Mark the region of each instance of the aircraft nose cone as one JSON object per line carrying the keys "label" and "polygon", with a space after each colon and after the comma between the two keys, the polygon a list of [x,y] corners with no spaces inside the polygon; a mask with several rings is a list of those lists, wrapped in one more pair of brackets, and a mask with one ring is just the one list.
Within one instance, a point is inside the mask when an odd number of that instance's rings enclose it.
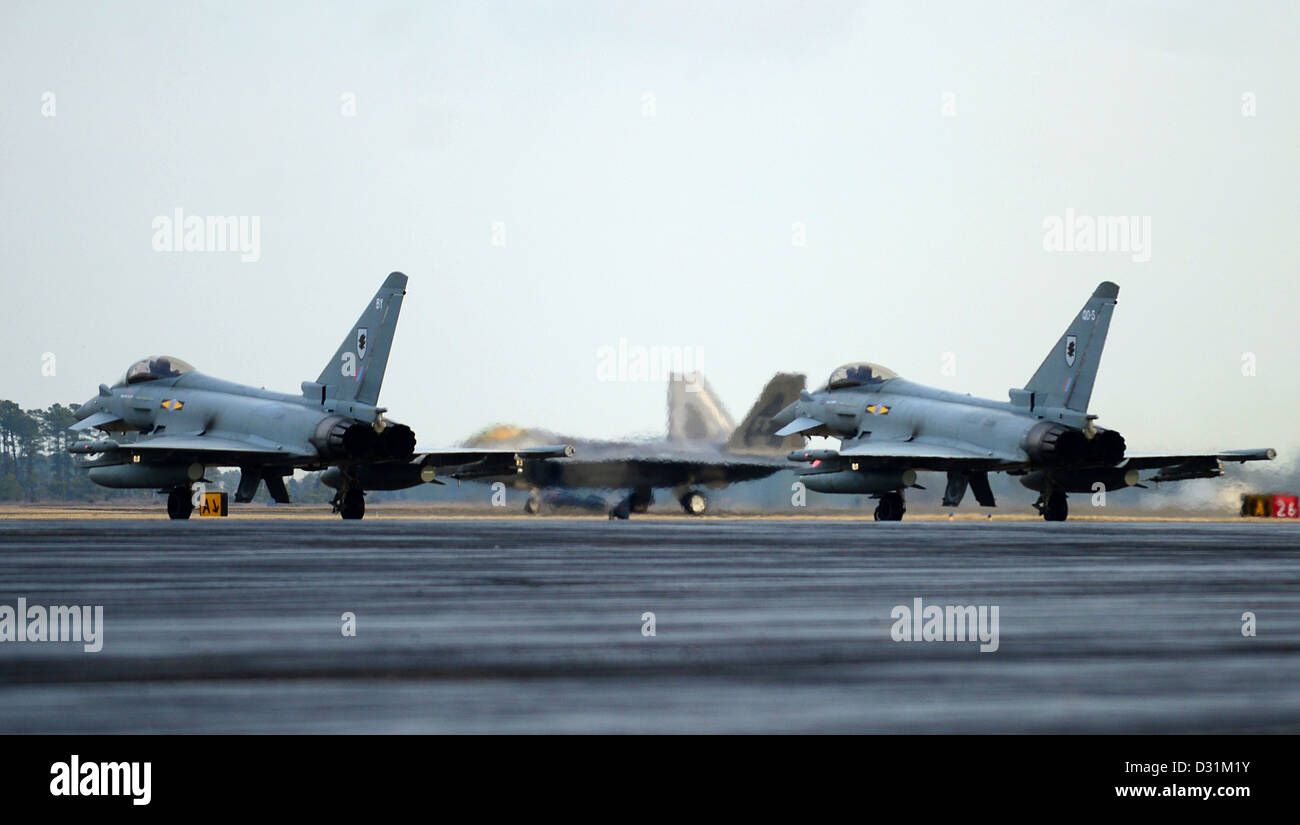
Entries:
{"label": "aircraft nose cone", "polygon": [[796,409],[797,401],[787,406],[777,413],[772,419],[772,423],[778,429],[792,422],[796,416]]}
{"label": "aircraft nose cone", "polygon": [[98,401],[98,395],[79,406],[73,413],[76,420],[83,420],[97,411]]}

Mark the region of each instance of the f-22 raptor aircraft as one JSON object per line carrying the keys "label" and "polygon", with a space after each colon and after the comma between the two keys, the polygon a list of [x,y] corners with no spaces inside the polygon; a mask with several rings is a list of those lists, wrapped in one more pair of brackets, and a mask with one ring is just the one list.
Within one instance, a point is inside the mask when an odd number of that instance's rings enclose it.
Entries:
{"label": "f-22 raptor aircraft", "polygon": [[94,440],[77,440],[69,448],[95,483],[112,488],[152,488],[168,493],[167,511],[171,519],[189,519],[193,508],[192,489],[209,467],[238,466],[242,474],[235,501],[250,502],[263,481],[275,502],[290,501],[283,478],[296,470],[326,470],[337,492],[332,506],[345,519],[362,519],[365,511],[364,487],[355,470],[360,466],[383,467],[390,483],[404,487],[437,480],[438,473],[462,471],[468,466],[500,474],[518,470],[526,461],[572,455],[570,445],[498,450],[461,448],[417,452],[415,434],[408,426],[387,420],[378,399],[407,282],[406,275],[394,271],[385,280],[316,380],[302,383],[300,395],[267,391],[207,376],[180,359],[161,355],[137,361],[114,386],[101,385],[98,394],[77,409],[74,431],[100,430],[104,435]]}
{"label": "f-22 raptor aircraft", "polygon": [[[551,432],[500,426],[492,428],[475,439],[471,444],[571,443],[576,446],[578,458],[531,462],[521,471],[502,481],[531,492],[525,510],[535,514],[541,509],[545,491],[603,490],[627,492],[608,510],[611,518],[625,519],[634,513],[645,513],[654,500],[654,491],[668,489],[687,514],[701,516],[709,506],[706,488],[719,489],[731,484],[765,478],[795,467],[785,457],[786,452],[804,442],[800,437],[778,438],[772,435],[771,417],[796,398],[805,385],[804,375],[778,373],[767,383],[741,424],[736,426],[705,378],[697,373],[672,375],[668,387],[668,438],[631,441],[597,441],[558,436]],[[607,506],[603,496],[595,495],[578,506]]]}
{"label": "f-22 raptor aircraft", "polygon": [[1067,493],[1119,489],[1140,484],[1142,471],[1157,471],[1145,480],[1159,482],[1221,476],[1221,462],[1272,460],[1276,454],[1273,449],[1164,454],[1129,454],[1121,433],[1096,427],[1088,406],[1119,288],[1114,282],[1101,283],[1024,388],[1009,390],[1010,402],[974,398],[909,382],[877,364],[862,362],[836,368],[824,389],[802,396],[772,419],[778,435],[830,436],[841,439],[840,450],[795,450],[789,458],[812,465],[799,476],[808,489],[828,493],[871,494],[879,500],[875,520],[901,520],[905,510],[902,489],[916,486],[916,471],[947,472],[944,506],[957,506],[970,486],[980,506],[996,506],[987,475],[992,470],[1020,476],[1022,485],[1041,493],[1034,505],[1046,521],[1064,521],[1068,516]]}

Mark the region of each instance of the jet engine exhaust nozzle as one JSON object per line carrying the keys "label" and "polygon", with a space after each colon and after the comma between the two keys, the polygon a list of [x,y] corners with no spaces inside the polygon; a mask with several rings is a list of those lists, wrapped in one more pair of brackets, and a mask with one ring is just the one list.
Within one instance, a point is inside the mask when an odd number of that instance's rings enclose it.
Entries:
{"label": "jet engine exhaust nozzle", "polygon": [[380,438],[371,425],[357,420],[340,416],[332,416],[321,421],[311,441],[325,459],[359,459],[370,458],[375,454]]}
{"label": "jet engine exhaust nozzle", "polygon": [[1112,466],[1123,460],[1126,447],[1124,439],[1118,432],[1111,430],[1100,430],[1090,440],[1082,431],[1051,422],[1043,421],[1031,428],[1022,442],[1022,447],[1034,464],[1052,466]]}
{"label": "jet engine exhaust nozzle", "polygon": [[416,443],[416,438],[412,429],[406,425],[390,423],[378,434],[377,443],[377,451],[384,457],[396,460],[409,460],[414,454]]}

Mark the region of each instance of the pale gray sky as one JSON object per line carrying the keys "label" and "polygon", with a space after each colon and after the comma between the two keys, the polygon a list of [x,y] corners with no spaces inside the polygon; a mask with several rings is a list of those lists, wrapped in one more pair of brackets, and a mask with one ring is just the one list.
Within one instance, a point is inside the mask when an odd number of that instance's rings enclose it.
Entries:
{"label": "pale gray sky", "polygon": [[[817,384],[840,362],[874,359],[917,381],[1001,399],[1025,382],[1098,281],[1115,280],[1122,289],[1092,407],[1136,449],[1294,445],[1299,394],[1297,226],[1300,222],[1300,4],[1127,2],[928,3],[71,3],[9,4],[0,33],[0,256],[9,357],[0,362],[0,394],[29,407],[85,399],[143,354],[170,352],[217,376],[290,391],[314,377],[387,272],[401,269],[412,278],[381,401],[427,445],[456,442],[491,421],[509,421],[595,437],[663,431],[664,384],[597,381],[597,352],[618,344],[699,348],[703,369],[738,420],[774,370],[802,370]],[[154,251],[152,220],[180,208],[188,214],[260,217],[260,260],[242,264],[237,253]],[[1150,217],[1150,261],[1121,252],[1046,252],[1043,221],[1071,210],[1080,215]],[[55,376],[41,375],[45,352],[56,355]],[[1244,353],[1255,354],[1256,375],[1242,375]],[[355,94],[356,116],[343,115],[343,94]],[[956,375],[942,374],[946,352],[955,356]]]}

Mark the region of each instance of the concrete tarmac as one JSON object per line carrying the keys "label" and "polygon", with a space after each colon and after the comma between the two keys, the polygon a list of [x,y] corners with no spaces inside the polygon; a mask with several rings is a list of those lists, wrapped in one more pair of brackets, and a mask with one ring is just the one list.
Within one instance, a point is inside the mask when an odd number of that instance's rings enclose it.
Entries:
{"label": "concrete tarmac", "polygon": [[[336,518],[278,520],[0,520],[0,605],[103,605],[103,650],[94,654],[71,642],[0,641],[0,732],[1300,732],[1300,528],[1269,523],[907,522],[686,519],[615,522],[591,519],[377,519],[346,523]],[[893,641],[891,611],[918,598],[928,605],[998,606],[998,650],[980,653],[979,642]],[[1257,636],[1243,636],[1243,613],[1254,613]],[[356,636],[341,633],[345,611],[356,615]],[[646,612],[654,613],[655,636],[642,635]]]}

